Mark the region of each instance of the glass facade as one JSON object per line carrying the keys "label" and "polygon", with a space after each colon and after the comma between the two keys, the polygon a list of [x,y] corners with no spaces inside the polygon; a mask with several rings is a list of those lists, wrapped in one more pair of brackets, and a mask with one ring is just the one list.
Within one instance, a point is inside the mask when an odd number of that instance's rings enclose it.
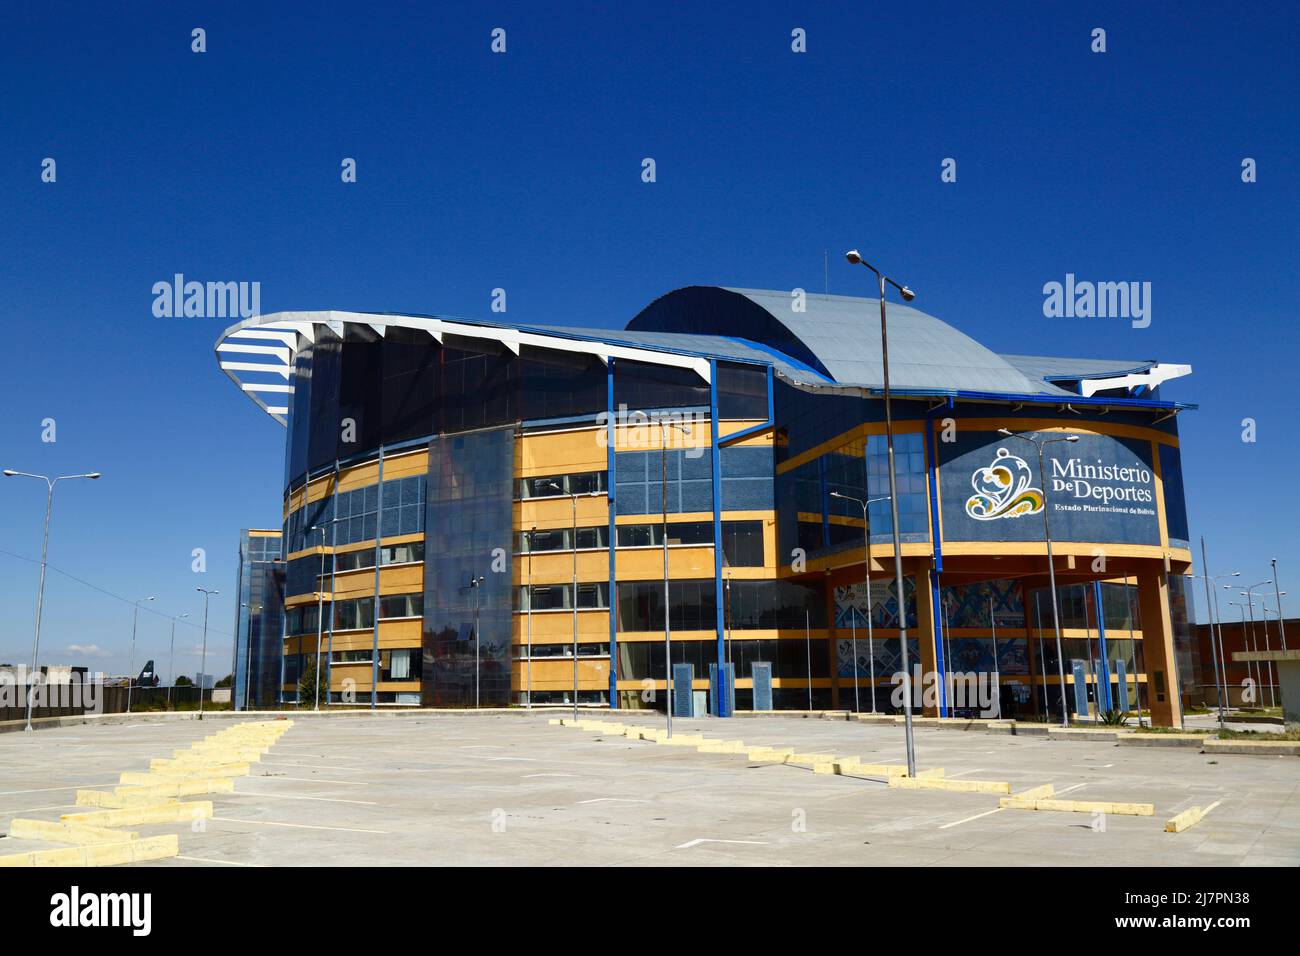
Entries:
{"label": "glass facade", "polygon": [[695,372],[689,369],[639,362],[625,359],[617,361],[614,379],[614,404],[616,408],[624,406],[630,411],[645,411],[664,408],[694,407],[707,409],[710,405],[710,388]]}
{"label": "glass facade", "polygon": [[514,428],[508,427],[438,437],[430,442],[427,490],[426,546],[421,693],[424,706],[441,707],[508,706],[511,688],[511,587]]}
{"label": "glass facade", "polygon": [[[670,606],[669,622],[673,631],[714,630],[716,617],[716,589],[714,579],[699,580],[670,580],[668,590]],[[618,618],[618,631],[623,632],[651,632],[664,630],[664,587],[662,581],[617,582]]]}
{"label": "glass facade", "polygon": [[1168,533],[1171,545],[1187,548],[1190,535],[1186,510],[1180,450],[1176,446],[1161,444],[1158,448]]}
{"label": "glass facade", "polygon": [[445,335],[441,345],[423,330],[389,326],[383,338],[364,324],[347,323],[343,338],[327,325],[316,325],[314,342],[304,341],[295,358],[285,481],[286,487],[299,485],[307,472],[315,474],[379,448],[451,433],[518,422],[595,416],[607,408],[607,376],[605,364],[595,356],[522,346],[519,355],[492,340]]}
{"label": "glass facade", "polygon": [[[864,440],[855,440],[811,459],[777,476],[777,495],[783,564],[797,547],[809,558],[864,546],[862,502],[867,502],[872,545],[892,542],[892,526],[887,447],[885,435],[873,435]],[[923,433],[905,432],[895,434],[895,458],[899,509],[900,535],[903,542],[924,542],[929,540],[929,503]]]}
{"label": "glass facade", "polygon": [[[1108,641],[1115,635],[1127,636],[1132,630],[1141,630],[1136,583],[1129,585],[1104,581],[1101,585],[1103,619]],[[1097,629],[1098,618],[1093,583],[1078,585],[1059,585],[1057,589],[1058,613],[1062,629]],[[1033,588],[1026,593],[1031,617],[1027,626],[1051,631],[1053,627],[1051,596],[1048,588]]]}
{"label": "glass facade", "polygon": [[774,629],[821,629],[827,626],[826,602],[821,588],[785,580],[730,580],[726,586],[727,600],[725,619],[731,630]]}
{"label": "glass facade", "polygon": [[[907,576],[901,603],[889,569],[872,586],[829,586],[825,577],[852,562],[868,528],[856,499],[869,500],[870,541],[878,547],[893,541],[886,439],[877,432],[883,409],[877,396],[816,393],[777,376],[769,402],[769,368],[716,359],[713,388],[691,369],[521,345],[517,351],[491,340],[391,327],[381,337],[363,323],[320,325],[295,355],[285,482],[297,494],[306,476],[354,478],[380,451],[428,450],[427,472],[339,492],[289,512],[283,530],[285,562],[250,542],[246,569],[241,557],[241,595],[257,589],[252,567],[278,565],[278,600],[328,590],[332,575],[420,564],[419,579],[409,570],[390,573],[410,593],[357,596],[356,577],[323,612],[326,633],[372,630],[381,621],[420,620],[422,646],[381,651],[381,679],[420,681],[420,701],[429,706],[500,706],[511,702],[512,616],[519,612],[608,611],[617,648],[612,665],[617,680],[664,679],[664,644],[651,638],[672,623],[674,660],[693,664],[702,679],[717,660],[719,629],[742,681],[757,661],[772,662],[776,679],[839,679],[839,706],[854,670],[890,674],[898,661],[897,626],[919,627],[915,578]],[[1054,673],[1055,651],[1046,592],[1009,579],[953,586],[941,579],[936,615],[948,667],[1025,677],[1035,656]],[[931,479],[921,403],[902,399],[895,405],[899,532],[904,544],[921,545],[905,557],[910,572],[941,555],[931,546]],[[710,408],[723,420],[763,422],[775,411],[776,431],[747,445],[659,450],[654,415],[640,444],[623,431],[608,472],[607,449],[591,430],[612,397],[629,412],[663,409],[692,422],[694,440],[711,433]],[[1122,584],[1060,587],[1061,626],[1095,634],[1099,615],[1105,624],[1109,657],[1141,670],[1136,594]],[[544,554],[615,549],[608,578],[592,554],[578,557],[588,581],[532,583],[512,578],[512,562]],[[1183,547],[1187,531],[1177,447],[1158,447],[1171,547]],[[670,582],[668,600],[645,554],[619,553],[663,547],[665,510],[669,548],[721,549],[718,571],[709,552],[680,552],[672,559],[685,577]],[[255,699],[260,664],[255,640],[244,635],[235,647],[237,699]],[[1187,639],[1184,588],[1170,587],[1179,679],[1186,683],[1195,666]],[[315,602],[290,609],[283,622],[289,636],[313,636],[320,625]],[[583,507],[582,528],[567,528],[568,494],[597,497]],[[1093,638],[1069,637],[1065,661],[1100,653]],[[604,615],[586,615],[582,656],[606,656],[609,645],[591,642],[590,629]],[[372,650],[335,650],[331,659],[338,666],[369,663]],[[776,688],[778,705],[808,707],[807,689]],[[974,578],[968,556],[954,546],[950,573]],[[569,655],[568,645],[548,636],[533,656]],[[282,665],[291,685],[303,663],[296,656]],[[822,562],[807,573],[791,566],[795,557]],[[864,646],[867,619],[879,630],[872,649]],[[562,501],[567,526],[559,527],[550,499]],[[962,413],[983,418],[996,413],[968,404]],[[320,544],[348,549],[322,556],[310,550]],[[414,542],[372,544],[396,536],[425,537]],[[606,523],[602,495],[608,495],[616,513]],[[556,448],[578,451],[572,463],[556,457]],[[818,687],[813,701],[830,704],[829,689]],[[557,559],[536,557],[549,574]],[[527,531],[527,514],[546,527]]]}
{"label": "glass facade", "polygon": [[[562,584],[532,585],[530,598],[530,588],[526,586],[518,588],[517,604],[518,610],[528,610],[541,611],[573,608],[574,587],[572,583]],[[579,582],[577,586],[577,606],[579,610],[608,608],[608,586],[606,582]]]}
{"label": "glass facade", "polygon": [[724,420],[740,420],[763,421],[768,418],[768,375],[765,367],[725,362],[718,362],[717,367],[717,388],[719,417]]}
{"label": "glass facade", "polygon": [[284,611],[285,565],[281,558],[281,537],[279,533],[264,534],[242,531],[240,541],[237,586],[238,597],[232,670],[232,702],[236,710],[274,707],[279,701],[283,650],[282,629],[285,620]]}
{"label": "glass facade", "polygon": [[[426,479],[423,474],[384,481],[382,495],[378,484],[341,492],[307,504],[291,512],[285,526],[286,554],[294,554],[323,543],[326,547],[348,545],[375,539],[378,534],[387,537],[422,533],[424,529]],[[292,595],[306,592],[291,590]]]}
{"label": "glass facade", "polygon": [[712,512],[712,469],[711,458],[707,449],[670,449],[665,459],[660,450],[617,452],[616,457],[616,490],[617,512],[621,515],[661,514],[664,509],[664,490],[666,486],[668,513]]}

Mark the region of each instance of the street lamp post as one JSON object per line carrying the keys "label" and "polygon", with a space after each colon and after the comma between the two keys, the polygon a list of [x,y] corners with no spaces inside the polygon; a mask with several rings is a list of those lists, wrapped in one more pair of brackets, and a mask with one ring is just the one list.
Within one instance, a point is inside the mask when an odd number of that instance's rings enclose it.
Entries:
{"label": "street lamp post", "polygon": [[667,436],[669,427],[675,428],[688,437],[691,433],[691,426],[660,419],[661,460],[661,521],[664,612],[666,699],[666,730],[668,738],[672,736],[673,682],[671,652],[671,607],[669,593],[668,524],[667,515],[667,457],[668,443]]}
{"label": "street lamp post", "polygon": [[[877,713],[874,667],[873,608],[870,573],[870,526],[868,509],[870,504],[880,501],[890,500],[890,496],[862,499],[832,491],[830,497],[853,501],[861,506],[864,520],[864,559],[870,668],[871,705],[873,714]],[[852,637],[853,647],[855,712],[860,710],[858,687],[858,680],[856,640],[856,610],[851,607]]]}
{"label": "street lamp post", "polygon": [[1273,581],[1274,581],[1281,646],[1282,651],[1287,650],[1282,609],[1280,598],[1287,592],[1279,591],[1279,583],[1276,568],[1277,564],[1276,559],[1271,559],[1270,563],[1273,573]]}
{"label": "street lamp post", "polygon": [[529,529],[528,538],[526,595],[527,605],[526,610],[527,652],[526,669],[527,673],[526,684],[526,707],[531,710],[531,679],[532,635],[531,623],[532,617],[532,583],[531,578],[534,541],[536,526],[534,525]]}
{"label": "street lamp post", "polygon": [[199,719],[202,719],[203,709],[203,677],[205,676],[206,664],[207,628],[209,598],[213,595],[220,594],[219,590],[196,587],[196,591],[204,594],[204,618],[201,663],[197,681],[199,692]]}
{"label": "street lamp post", "polygon": [[[1246,605],[1242,602],[1228,601],[1229,606],[1238,606],[1241,617],[1240,623],[1243,648],[1253,652],[1258,649],[1253,639],[1253,631],[1248,641],[1246,625]],[[1246,661],[1247,680],[1253,680],[1257,686],[1262,685],[1262,681],[1259,676],[1258,663],[1255,661],[1255,668],[1252,672],[1252,662]],[[1230,589],[1230,586],[1225,585],[1225,589]]]}
{"label": "street lamp post", "polygon": [[483,575],[471,577],[468,587],[474,591],[475,599],[474,636],[475,658],[475,709],[480,709],[480,688],[481,684],[480,675],[481,671],[480,662],[480,625],[481,587],[485,580]]}
{"label": "street lamp post", "polygon": [[1046,440],[1023,434],[1014,433],[1003,427],[999,432],[1009,437],[1015,437],[1030,442],[1037,447],[1043,491],[1043,512],[1054,627],[1058,658],[1058,674],[1062,712],[1062,726],[1069,727],[1069,721],[1063,662],[1063,652],[1054,567],[1054,561],[1049,517],[1048,484],[1044,461],[1044,445],[1059,442],[1075,443],[1079,440],[1077,435],[1070,435]]}
{"label": "street lamp post", "polygon": [[[1245,591],[1238,592],[1247,597],[1247,608],[1249,615],[1252,638],[1254,641],[1253,591],[1257,588],[1266,586],[1273,583],[1272,579],[1249,586]],[[1275,693],[1273,687],[1273,680],[1272,665],[1269,661],[1269,679],[1270,707],[1275,706]],[[1263,665],[1257,665],[1257,674],[1262,675],[1264,670]],[[1264,637],[1267,642],[1267,629],[1265,623],[1264,630]],[[1255,651],[1259,650],[1259,643],[1255,639]]]}
{"label": "street lamp post", "polygon": [[[318,627],[316,651],[314,662],[314,710],[319,711],[320,704],[321,664],[320,660],[323,634],[323,600],[324,596],[323,585],[325,549],[325,524],[311,526],[310,531],[320,531],[320,557],[316,591],[318,598]],[[299,681],[299,702],[301,705],[301,681]],[[331,591],[331,606],[333,614],[333,595]],[[331,555],[332,563],[335,558]]]}
{"label": "street lamp post", "polygon": [[[552,480],[542,485],[551,487],[561,494],[570,497],[572,516],[571,526],[572,572],[571,586],[572,622],[573,718],[576,722],[578,718],[578,695],[579,691],[578,668],[578,573],[577,560],[578,546],[577,499],[582,496],[575,492],[565,491],[556,481]],[[592,490],[585,497],[596,497],[598,493]]]}
{"label": "street lamp post", "polygon": [[[1227,696],[1227,672],[1222,631],[1222,617],[1219,606],[1217,589],[1213,593],[1213,609],[1214,617],[1218,624],[1218,664],[1222,677],[1224,691]],[[1216,579],[1223,577],[1239,577],[1241,572],[1234,572],[1224,575],[1219,575]],[[1230,697],[1228,697],[1225,704],[1225,709],[1230,709]]]}
{"label": "street lamp post", "polygon": [[994,678],[994,690],[997,696],[997,719],[1001,720],[1001,694],[997,636],[993,597],[989,596],[989,606],[990,622],[993,650]]}
{"label": "street lamp post", "polygon": [[[1217,596],[1213,589],[1214,584],[1218,579],[1240,576],[1240,571],[1215,576],[1209,574],[1204,535],[1201,540],[1203,574],[1194,576],[1204,580],[1207,599],[1207,615],[1210,619],[1209,624],[1209,633],[1215,673],[1218,720],[1221,732],[1225,727],[1226,666],[1223,657],[1221,623],[1218,619]],[[1219,626],[1216,634],[1216,621]]]}
{"label": "street lamp post", "polygon": [[[1264,640],[1264,649],[1266,653],[1270,651],[1267,621],[1267,617],[1271,610],[1267,606],[1263,598],[1261,596],[1262,625]],[[1275,706],[1273,686],[1276,682],[1276,676],[1273,663],[1270,659],[1268,663],[1269,669],[1270,691],[1270,706]],[[1279,602],[1279,606],[1276,610],[1280,629],[1281,623],[1280,597],[1286,595],[1287,591],[1278,591],[1277,595]]]}
{"label": "street lamp post", "polygon": [[[170,709],[172,697],[172,691],[175,684],[174,651],[175,626],[177,618],[173,616],[171,626],[170,650],[169,652],[170,660],[169,664],[170,678],[170,683],[168,689],[167,702]],[[189,618],[188,612],[178,616],[182,619]]]}
{"label": "street lamp post", "polygon": [[[1265,599],[1261,595],[1261,628],[1263,639],[1263,649],[1266,653],[1270,651],[1269,635],[1267,617],[1269,610],[1266,605]],[[1267,663],[1267,669],[1269,681],[1270,707],[1276,706],[1275,690],[1276,680],[1273,663],[1270,659]],[[1279,627],[1280,625],[1280,597],[1287,592],[1277,591],[1275,585],[1275,591],[1279,605]],[[1253,594],[1247,598],[1251,603],[1251,611],[1253,619]]]}
{"label": "street lamp post", "polygon": [[857,250],[851,250],[845,255],[850,264],[860,264],[875,273],[878,281],[881,335],[883,386],[892,529],[899,621],[900,659],[903,675],[906,752],[908,775],[914,778],[916,771],[912,716],[911,685],[908,660],[906,599],[903,576],[896,473],[889,368],[885,291],[887,283],[893,285],[905,301],[910,301],[916,296],[909,288],[890,279],[863,259]]}
{"label": "street lamp post", "polygon": [[27,679],[27,701],[25,731],[29,732],[33,730],[32,713],[40,638],[43,606],[43,594],[46,575],[49,532],[52,510],[54,486],[58,481],[78,478],[97,479],[102,475],[97,472],[75,475],[59,476],[52,479],[47,476],[22,472],[6,468],[3,472],[4,477],[24,477],[35,478],[45,481],[47,485],[47,505],[45,514],[41,563],[36,610],[34,639],[31,670]]}
{"label": "street lamp post", "polygon": [[138,620],[139,604],[156,600],[154,596],[150,596],[134,602],[132,635],[130,649],[128,674],[127,714],[131,713],[132,689],[135,680],[134,671],[134,657]]}

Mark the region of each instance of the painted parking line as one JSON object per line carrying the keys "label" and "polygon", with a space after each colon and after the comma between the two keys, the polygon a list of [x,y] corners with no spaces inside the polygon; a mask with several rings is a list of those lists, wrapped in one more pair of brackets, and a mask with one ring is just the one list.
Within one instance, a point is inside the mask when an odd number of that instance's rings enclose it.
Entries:
{"label": "painted parking line", "polygon": [[[74,785],[11,791],[0,791],[0,796],[14,795],[71,790],[104,786],[104,781],[85,781]],[[100,776],[110,777],[115,783],[118,774],[106,772]]]}
{"label": "painted parking line", "polygon": [[[378,805],[378,801],[365,801],[323,797],[307,795],[246,791],[235,791],[234,796],[245,796],[263,798],[292,799],[322,802],[331,802],[358,805]],[[244,779],[254,779],[252,778],[240,778]]]}
{"label": "painted parking line", "polygon": [[[955,821],[940,826],[938,829],[943,830],[980,819],[1002,811],[1004,808],[999,807],[986,811]],[[1057,791],[1058,795],[1068,793],[1083,788],[1089,784],[1082,783]]]}
{"label": "painted parking line", "polygon": [[258,765],[262,767],[291,767],[303,769],[320,769],[338,772],[350,772],[363,773],[370,772],[365,769],[339,766],[305,764],[274,760],[262,760]]}
{"label": "painted parking line", "polygon": [[989,816],[996,813],[1003,812],[1001,807],[989,810],[952,822],[943,825],[938,828],[941,830],[946,829]]}
{"label": "painted parking line", "polygon": [[219,817],[214,816],[210,820],[217,821],[255,825],[330,831],[352,832],[385,835],[389,835],[389,831],[382,831],[371,829],[300,824],[283,822]]}
{"label": "painted parking line", "polygon": [[337,780],[318,778],[302,778],[276,774],[248,775],[247,779],[274,781],[288,781],[318,783],[353,786],[369,786],[370,782]]}
{"label": "painted parking line", "polygon": [[730,840],[724,839],[698,838],[682,844],[675,847],[675,849],[687,849],[707,843],[726,844],[753,845],[771,845],[766,841]]}
{"label": "painted parking line", "polygon": [[603,802],[647,803],[652,802],[646,799],[626,798],[603,797],[579,801],[577,805],[591,804]]}
{"label": "painted parking line", "polygon": [[52,805],[47,806],[14,810],[0,810],[0,815],[15,815],[53,809],[58,809],[75,808],[79,806],[75,804]]}

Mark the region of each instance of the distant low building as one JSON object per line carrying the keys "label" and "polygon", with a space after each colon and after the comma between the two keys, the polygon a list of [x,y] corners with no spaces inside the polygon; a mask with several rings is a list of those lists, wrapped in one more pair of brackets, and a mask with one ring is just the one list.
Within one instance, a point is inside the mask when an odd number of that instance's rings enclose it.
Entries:
{"label": "distant low building", "polygon": [[[1246,652],[1278,650],[1300,646],[1300,618],[1287,618],[1280,622],[1275,618],[1265,622],[1222,622],[1214,629],[1222,638],[1222,668],[1226,676],[1227,702],[1233,706],[1270,706],[1278,697],[1276,667],[1266,663],[1243,663],[1232,660],[1234,652]],[[1196,624],[1193,631],[1199,658],[1196,678],[1205,702],[1213,707],[1217,704],[1215,660],[1220,656],[1212,643],[1211,630],[1207,624]],[[1246,698],[1252,684],[1255,688],[1253,701]]]}

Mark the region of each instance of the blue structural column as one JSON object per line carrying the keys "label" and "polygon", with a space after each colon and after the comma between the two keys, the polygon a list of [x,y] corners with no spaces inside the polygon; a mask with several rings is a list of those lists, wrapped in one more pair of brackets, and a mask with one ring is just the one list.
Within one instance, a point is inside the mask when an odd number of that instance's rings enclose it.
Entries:
{"label": "blue structural column", "polygon": [[617,606],[616,569],[616,460],[615,448],[616,434],[614,403],[614,391],[615,359],[610,358],[607,365],[607,414],[606,419],[608,530],[608,594],[609,616],[609,700],[611,708],[617,709],[619,705],[617,686]]}
{"label": "blue structural column", "polygon": [[377,503],[376,536],[374,555],[375,570],[373,592],[372,649],[372,681],[371,704],[372,710],[377,707],[377,687],[380,669],[379,630],[381,597],[380,592],[380,581],[383,529],[384,501],[384,447],[381,443],[379,450],[377,485]]}
{"label": "blue structural column", "polygon": [[939,708],[939,716],[950,716],[947,694],[945,648],[943,637],[943,615],[941,577],[943,569],[943,561],[938,496],[937,447],[934,434],[932,412],[927,412],[925,419],[926,454],[927,462],[927,487],[931,524],[932,551],[934,568],[931,576],[933,629]]}
{"label": "blue structural column", "polygon": [[1098,704],[1105,710],[1112,709],[1109,666],[1106,642],[1102,590],[1100,581],[1094,581],[1094,602],[1096,613],[1099,641],[1099,668],[1096,678],[1098,682]]}
{"label": "blue structural column", "polygon": [[[336,457],[333,469],[333,484],[330,492],[328,512],[331,524],[330,591],[329,620],[326,673],[326,705],[330,704],[329,693],[332,686],[332,675],[333,635],[335,619],[335,587],[336,583],[337,521],[338,488],[340,480],[340,465]],[[315,660],[316,670],[316,679],[319,683],[320,660]]]}
{"label": "blue structural column", "polygon": [[[710,360],[710,420],[711,434],[710,449],[711,457],[715,590],[716,657],[719,676],[723,674],[726,661],[725,646],[724,590],[722,572],[723,546],[721,516],[722,504],[722,479],[721,472],[719,407],[717,387],[718,368],[716,360]],[[729,716],[726,692],[714,694],[713,708],[716,716]],[[724,682],[719,678],[719,687]]]}

